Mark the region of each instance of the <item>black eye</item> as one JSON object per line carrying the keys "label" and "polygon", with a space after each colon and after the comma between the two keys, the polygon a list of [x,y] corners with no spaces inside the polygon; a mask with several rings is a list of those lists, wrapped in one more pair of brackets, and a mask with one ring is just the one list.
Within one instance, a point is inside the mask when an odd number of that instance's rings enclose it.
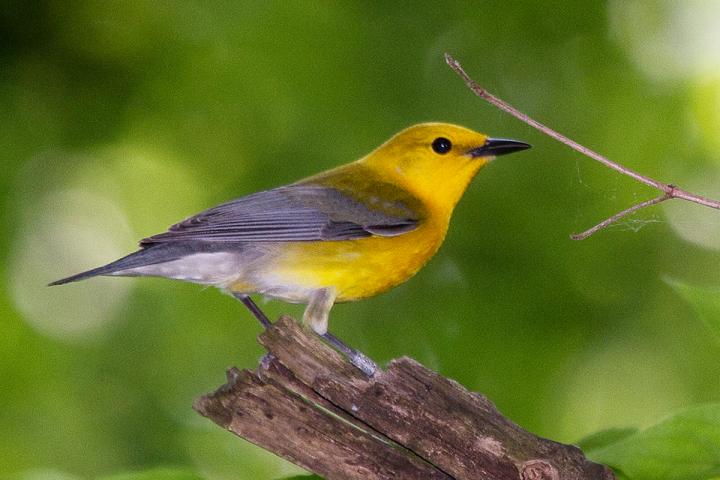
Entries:
{"label": "black eye", "polygon": [[451,150],[452,144],[450,140],[446,138],[442,137],[437,137],[432,143],[432,148],[436,153],[440,154],[444,154]]}

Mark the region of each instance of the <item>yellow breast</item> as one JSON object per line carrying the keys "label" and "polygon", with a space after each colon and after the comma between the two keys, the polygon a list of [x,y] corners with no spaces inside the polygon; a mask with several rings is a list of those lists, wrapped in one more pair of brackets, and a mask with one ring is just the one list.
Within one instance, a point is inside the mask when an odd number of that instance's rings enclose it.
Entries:
{"label": "yellow breast", "polygon": [[[301,290],[331,287],[335,287],[340,302],[357,300],[384,292],[412,277],[436,252],[442,243],[447,229],[447,222],[440,226],[435,222],[426,222],[413,231],[394,237],[372,237],[354,240],[327,242],[301,242],[285,244],[273,260],[264,266],[265,274],[262,283],[273,284],[282,283],[302,296]],[[302,298],[285,298],[291,301],[302,301]]]}

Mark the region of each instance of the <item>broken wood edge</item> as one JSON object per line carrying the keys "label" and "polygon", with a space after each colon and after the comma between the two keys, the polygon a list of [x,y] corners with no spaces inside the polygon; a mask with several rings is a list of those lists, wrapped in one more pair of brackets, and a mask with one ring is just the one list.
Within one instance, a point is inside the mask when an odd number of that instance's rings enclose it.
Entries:
{"label": "broken wood edge", "polygon": [[[234,367],[227,370],[228,382],[215,392],[198,398],[192,406],[196,411],[233,433],[309,471],[330,479],[381,479],[385,478],[447,480],[451,477],[417,456],[352,418],[312,392],[279,363],[265,359],[255,372],[248,370],[241,371]],[[295,393],[301,390],[305,395]]]}
{"label": "broken wood edge", "polygon": [[329,479],[432,479],[555,480],[574,479],[611,480],[615,478],[610,468],[589,461],[578,448],[538,437],[520,427],[502,415],[486,397],[469,391],[453,380],[445,378],[407,357],[390,361],[387,367],[369,378],[349,363],[343,356],[289,317],[282,317],[258,338],[268,352],[254,371],[228,369],[228,382],[213,393],[198,398],[194,405],[195,410],[231,432],[308,470]]}

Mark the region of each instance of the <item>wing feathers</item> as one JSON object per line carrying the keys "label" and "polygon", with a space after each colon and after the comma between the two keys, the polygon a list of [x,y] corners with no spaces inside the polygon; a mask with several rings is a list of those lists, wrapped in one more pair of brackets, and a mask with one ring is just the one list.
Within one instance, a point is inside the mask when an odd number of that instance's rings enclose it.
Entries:
{"label": "wing feathers", "polygon": [[[256,193],[215,207],[174,225],[166,232],[143,239],[140,244],[143,248],[154,244],[184,241],[225,242],[276,242],[342,240],[362,238],[373,236],[395,236],[417,228],[418,218],[401,218],[370,208],[335,189],[318,185],[303,185],[299,184]],[[400,204],[403,213],[411,211]]]}

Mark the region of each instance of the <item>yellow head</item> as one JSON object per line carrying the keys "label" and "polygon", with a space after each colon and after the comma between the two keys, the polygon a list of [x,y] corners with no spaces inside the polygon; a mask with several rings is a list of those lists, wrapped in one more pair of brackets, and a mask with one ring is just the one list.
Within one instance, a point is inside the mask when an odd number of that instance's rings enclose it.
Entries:
{"label": "yellow head", "polygon": [[479,170],[496,156],[530,148],[528,144],[511,140],[495,139],[460,126],[442,123],[425,123],[412,126],[400,132],[360,161],[380,174],[414,193],[420,199],[442,209],[451,209],[456,205],[469,183]]}

